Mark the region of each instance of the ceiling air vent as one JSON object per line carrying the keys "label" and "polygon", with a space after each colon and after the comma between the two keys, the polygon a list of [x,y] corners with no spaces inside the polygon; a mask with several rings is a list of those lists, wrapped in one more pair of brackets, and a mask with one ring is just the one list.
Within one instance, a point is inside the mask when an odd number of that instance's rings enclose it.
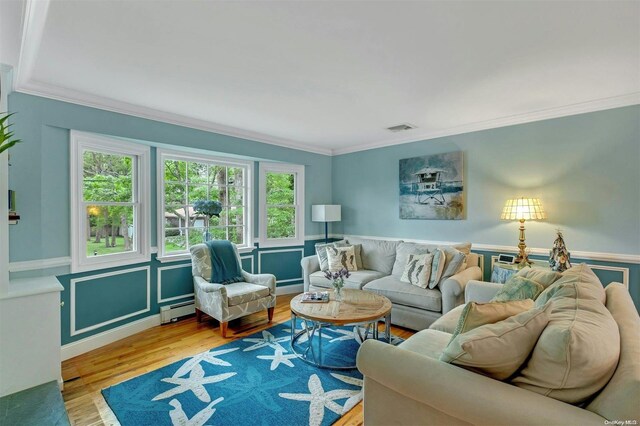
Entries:
{"label": "ceiling air vent", "polygon": [[411,124],[405,123],[389,127],[386,129],[392,132],[400,132],[410,130],[416,128],[417,126]]}

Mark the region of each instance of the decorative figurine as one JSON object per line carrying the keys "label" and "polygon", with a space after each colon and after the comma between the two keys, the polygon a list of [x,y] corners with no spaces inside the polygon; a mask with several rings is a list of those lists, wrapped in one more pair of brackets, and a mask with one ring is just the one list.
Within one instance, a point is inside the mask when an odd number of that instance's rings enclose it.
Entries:
{"label": "decorative figurine", "polygon": [[557,237],[554,242],[552,250],[550,250],[549,264],[552,270],[562,272],[571,267],[570,258],[570,253],[567,251],[561,230],[557,229]]}

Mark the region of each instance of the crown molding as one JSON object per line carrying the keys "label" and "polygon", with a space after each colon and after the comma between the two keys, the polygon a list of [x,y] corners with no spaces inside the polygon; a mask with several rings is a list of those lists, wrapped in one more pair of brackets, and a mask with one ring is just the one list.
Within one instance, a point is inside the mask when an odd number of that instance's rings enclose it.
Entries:
{"label": "crown molding", "polygon": [[435,131],[420,132],[413,130],[403,137],[395,137],[355,146],[334,149],[317,147],[310,144],[253,131],[238,128],[117,100],[40,82],[34,81],[32,75],[42,37],[51,0],[25,0],[21,45],[18,64],[15,75],[15,91],[113,112],[224,135],[312,153],[333,156],[437,138],[514,125],[640,104],[640,92],[599,99],[478,122]]}
{"label": "crown molding", "polygon": [[155,109],[73,90],[33,81],[16,86],[15,91],[23,93],[66,102],[113,112],[180,126],[268,144],[291,149],[330,156],[333,150],[315,147],[287,139],[247,130],[237,128]]}
{"label": "crown molding", "polygon": [[629,94],[599,99],[558,107],[546,109],[483,121],[431,132],[419,133],[412,131],[410,136],[399,138],[387,139],[375,142],[362,144],[355,146],[335,149],[331,151],[333,156],[342,155],[362,151],[444,137],[451,136],[527,123],[611,109],[640,104],[640,92],[634,92]]}

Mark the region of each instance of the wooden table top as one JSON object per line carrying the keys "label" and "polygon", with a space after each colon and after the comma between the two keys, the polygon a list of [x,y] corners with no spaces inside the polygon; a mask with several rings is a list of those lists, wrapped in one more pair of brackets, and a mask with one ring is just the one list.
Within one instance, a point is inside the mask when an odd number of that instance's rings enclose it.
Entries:
{"label": "wooden table top", "polygon": [[360,290],[343,288],[343,300],[340,302],[335,301],[335,294],[333,290],[328,290],[331,300],[327,303],[301,303],[302,294],[298,295],[291,300],[290,305],[291,311],[300,317],[315,321],[331,323],[336,325],[340,325],[372,321],[383,317],[390,313],[392,305],[389,299],[384,296],[371,292]]}

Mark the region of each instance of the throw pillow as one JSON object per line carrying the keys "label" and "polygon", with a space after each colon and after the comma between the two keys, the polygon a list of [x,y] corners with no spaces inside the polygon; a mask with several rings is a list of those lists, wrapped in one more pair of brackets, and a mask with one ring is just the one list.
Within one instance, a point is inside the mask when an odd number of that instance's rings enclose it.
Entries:
{"label": "throw pillow", "polygon": [[552,294],[544,306],[549,314],[549,323],[541,335],[527,364],[518,377],[512,379],[515,385],[540,394],[572,404],[580,404],[590,399],[606,385],[616,371],[620,355],[620,333],[617,323],[601,299],[601,293],[604,289],[592,272],[584,265],[565,271],[562,277],[548,288]]}
{"label": "throw pillow", "polygon": [[434,256],[433,254],[411,254],[408,258],[401,280],[422,288],[428,288],[429,276],[431,272],[432,263]]}
{"label": "throw pillow", "polygon": [[534,301],[529,298],[524,300],[519,300],[503,302],[497,302],[481,303],[471,302],[467,303],[461,313],[456,326],[453,332],[452,339],[454,339],[457,335],[474,329],[483,325],[495,323],[501,321],[525,311],[532,309],[534,306]]}
{"label": "throw pillow", "polygon": [[481,326],[455,337],[444,350],[440,357],[441,361],[454,364],[499,380],[505,380],[512,376],[524,364],[548,322],[548,317],[545,311],[537,308],[529,310],[495,323]]}
{"label": "throw pillow", "polygon": [[508,301],[528,299],[533,299],[534,301],[543,290],[544,292],[544,287],[540,284],[532,280],[516,275],[514,275],[507,281],[491,300],[491,302]]}
{"label": "throw pillow", "polygon": [[327,247],[337,247],[346,245],[345,240],[333,242],[327,243],[319,243],[315,244],[315,248],[318,259],[320,266],[320,271],[325,271],[329,269],[328,260],[326,250]]}
{"label": "throw pillow", "polygon": [[355,258],[355,250],[353,246],[348,246],[346,247],[326,247],[327,257],[328,257],[329,271],[336,272],[346,268],[349,271],[358,271]]}
{"label": "throw pillow", "polygon": [[441,277],[445,267],[446,255],[442,249],[437,248],[432,251],[433,255],[433,259],[432,263],[430,276],[428,285],[429,289],[434,289],[437,285]]}
{"label": "throw pillow", "polygon": [[444,281],[457,273],[457,272],[462,266],[466,259],[466,254],[460,251],[455,248],[447,246],[439,247],[445,254],[445,262],[444,269],[439,280],[437,286],[441,285]]}
{"label": "throw pillow", "polygon": [[[364,269],[362,261],[362,244],[351,244],[354,248],[356,264],[359,271],[360,270]],[[346,244],[345,242],[345,246],[347,246]]]}

